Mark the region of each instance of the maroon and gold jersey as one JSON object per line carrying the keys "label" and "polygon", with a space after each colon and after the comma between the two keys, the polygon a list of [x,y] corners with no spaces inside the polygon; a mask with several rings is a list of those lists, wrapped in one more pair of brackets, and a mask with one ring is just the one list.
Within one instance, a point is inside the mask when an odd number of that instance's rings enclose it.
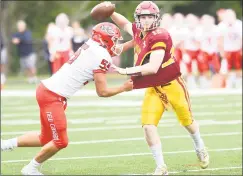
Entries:
{"label": "maroon and gold jersey", "polygon": [[156,51],[154,50],[164,49],[165,51],[165,55],[161,66],[156,74],[144,76],[133,76],[132,78],[134,85],[134,89],[144,88],[148,87],[152,87],[166,84],[175,79],[179,76],[181,75],[179,66],[174,57],[174,48],[172,44],[172,40],[170,35],[166,30],[162,28],[158,28],[154,30],[150,31],[144,36],[142,34],[141,30],[137,28],[136,27],[135,23],[133,23],[134,47],[134,66],[139,66],[145,64],[149,62],[151,52]]}

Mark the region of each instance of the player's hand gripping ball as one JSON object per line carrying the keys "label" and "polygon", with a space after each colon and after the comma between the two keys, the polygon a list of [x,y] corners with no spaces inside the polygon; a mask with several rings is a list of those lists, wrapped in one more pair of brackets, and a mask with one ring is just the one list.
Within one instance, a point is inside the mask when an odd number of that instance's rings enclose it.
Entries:
{"label": "player's hand gripping ball", "polygon": [[103,2],[97,5],[92,9],[90,15],[91,13],[91,17],[95,20],[100,21],[104,20],[112,15],[115,10],[115,4],[113,4],[110,2],[104,1],[106,2]]}

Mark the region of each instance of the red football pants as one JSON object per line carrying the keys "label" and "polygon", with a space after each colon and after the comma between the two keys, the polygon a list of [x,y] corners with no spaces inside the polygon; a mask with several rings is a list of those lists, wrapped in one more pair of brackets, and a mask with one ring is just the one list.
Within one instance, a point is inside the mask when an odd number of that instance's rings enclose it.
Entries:
{"label": "red football pants", "polygon": [[65,51],[61,52],[57,52],[57,53],[59,56],[59,58],[55,59],[52,63],[51,65],[52,69],[52,73],[54,74],[56,72],[61,68],[63,64],[67,62],[69,59],[69,55],[70,51]]}
{"label": "red football pants", "polygon": [[192,50],[186,50],[185,52],[189,55],[190,59],[191,60],[187,63],[185,63],[189,74],[190,73],[192,72],[192,60],[196,60],[197,61],[198,60],[199,50],[194,51]]}
{"label": "red football pants", "polygon": [[210,70],[210,65],[211,67],[214,71],[216,73],[218,73],[220,69],[220,61],[219,56],[215,53],[210,54],[206,52],[201,51],[198,57],[198,63],[197,61],[198,69],[199,73],[204,73]]}
{"label": "red football pants", "polygon": [[229,72],[230,71],[234,69],[237,70],[241,70],[242,68],[242,52],[240,51],[233,51],[231,52],[225,52],[225,56],[227,60],[228,68]]}
{"label": "red football pants", "polygon": [[39,137],[42,145],[44,145],[49,142],[53,141],[57,148],[65,148],[68,144],[67,129],[67,125],[66,116],[64,111],[65,111],[67,105],[66,100],[67,99],[49,90],[41,83],[38,87],[36,91],[36,98],[39,105],[40,110],[41,132],[40,136]]}

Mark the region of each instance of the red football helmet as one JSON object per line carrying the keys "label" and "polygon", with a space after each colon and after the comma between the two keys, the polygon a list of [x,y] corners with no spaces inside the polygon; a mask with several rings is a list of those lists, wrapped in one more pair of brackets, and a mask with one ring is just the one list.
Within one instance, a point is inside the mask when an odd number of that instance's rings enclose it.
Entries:
{"label": "red football helmet", "polygon": [[97,42],[101,44],[101,46],[105,47],[111,56],[116,56],[120,55],[123,49],[123,45],[121,44],[119,44],[119,40],[123,40],[120,30],[117,26],[111,23],[107,22],[103,22],[96,25],[92,30],[92,39]]}
{"label": "red football helmet", "polygon": [[146,30],[152,30],[160,26],[161,17],[160,16],[160,11],[157,5],[151,1],[142,1],[137,7],[135,11],[134,16],[137,28],[144,30],[143,27],[140,22],[139,17],[139,16],[144,15],[154,15],[155,17],[155,19],[151,26]]}

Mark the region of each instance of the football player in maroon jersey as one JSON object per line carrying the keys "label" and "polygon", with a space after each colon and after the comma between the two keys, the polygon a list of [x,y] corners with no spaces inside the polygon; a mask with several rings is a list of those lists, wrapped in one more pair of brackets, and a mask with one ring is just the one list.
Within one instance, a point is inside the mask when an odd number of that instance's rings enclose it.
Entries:
{"label": "football player in maroon jersey", "polygon": [[[160,25],[160,11],[157,5],[151,1],[142,1],[137,7],[134,14],[135,21],[133,24],[120,14],[115,12],[111,15],[111,19],[120,27],[133,36],[134,44],[134,67],[126,68],[125,69],[114,66],[117,72],[124,75],[130,75],[133,80],[134,85],[134,89],[147,88],[143,102],[141,118],[146,140],[151,150],[157,166],[153,175],[167,175],[168,173],[166,165],[163,158],[160,138],[157,131],[157,126],[165,110],[173,109],[176,113],[180,124],[186,128],[193,140],[196,153],[198,157],[201,168],[206,168],[209,163],[209,156],[199,132],[199,126],[192,116],[189,94],[183,79],[177,62],[174,56],[174,49],[170,34],[164,29],[159,27]],[[105,2],[107,6],[109,4]]]}

